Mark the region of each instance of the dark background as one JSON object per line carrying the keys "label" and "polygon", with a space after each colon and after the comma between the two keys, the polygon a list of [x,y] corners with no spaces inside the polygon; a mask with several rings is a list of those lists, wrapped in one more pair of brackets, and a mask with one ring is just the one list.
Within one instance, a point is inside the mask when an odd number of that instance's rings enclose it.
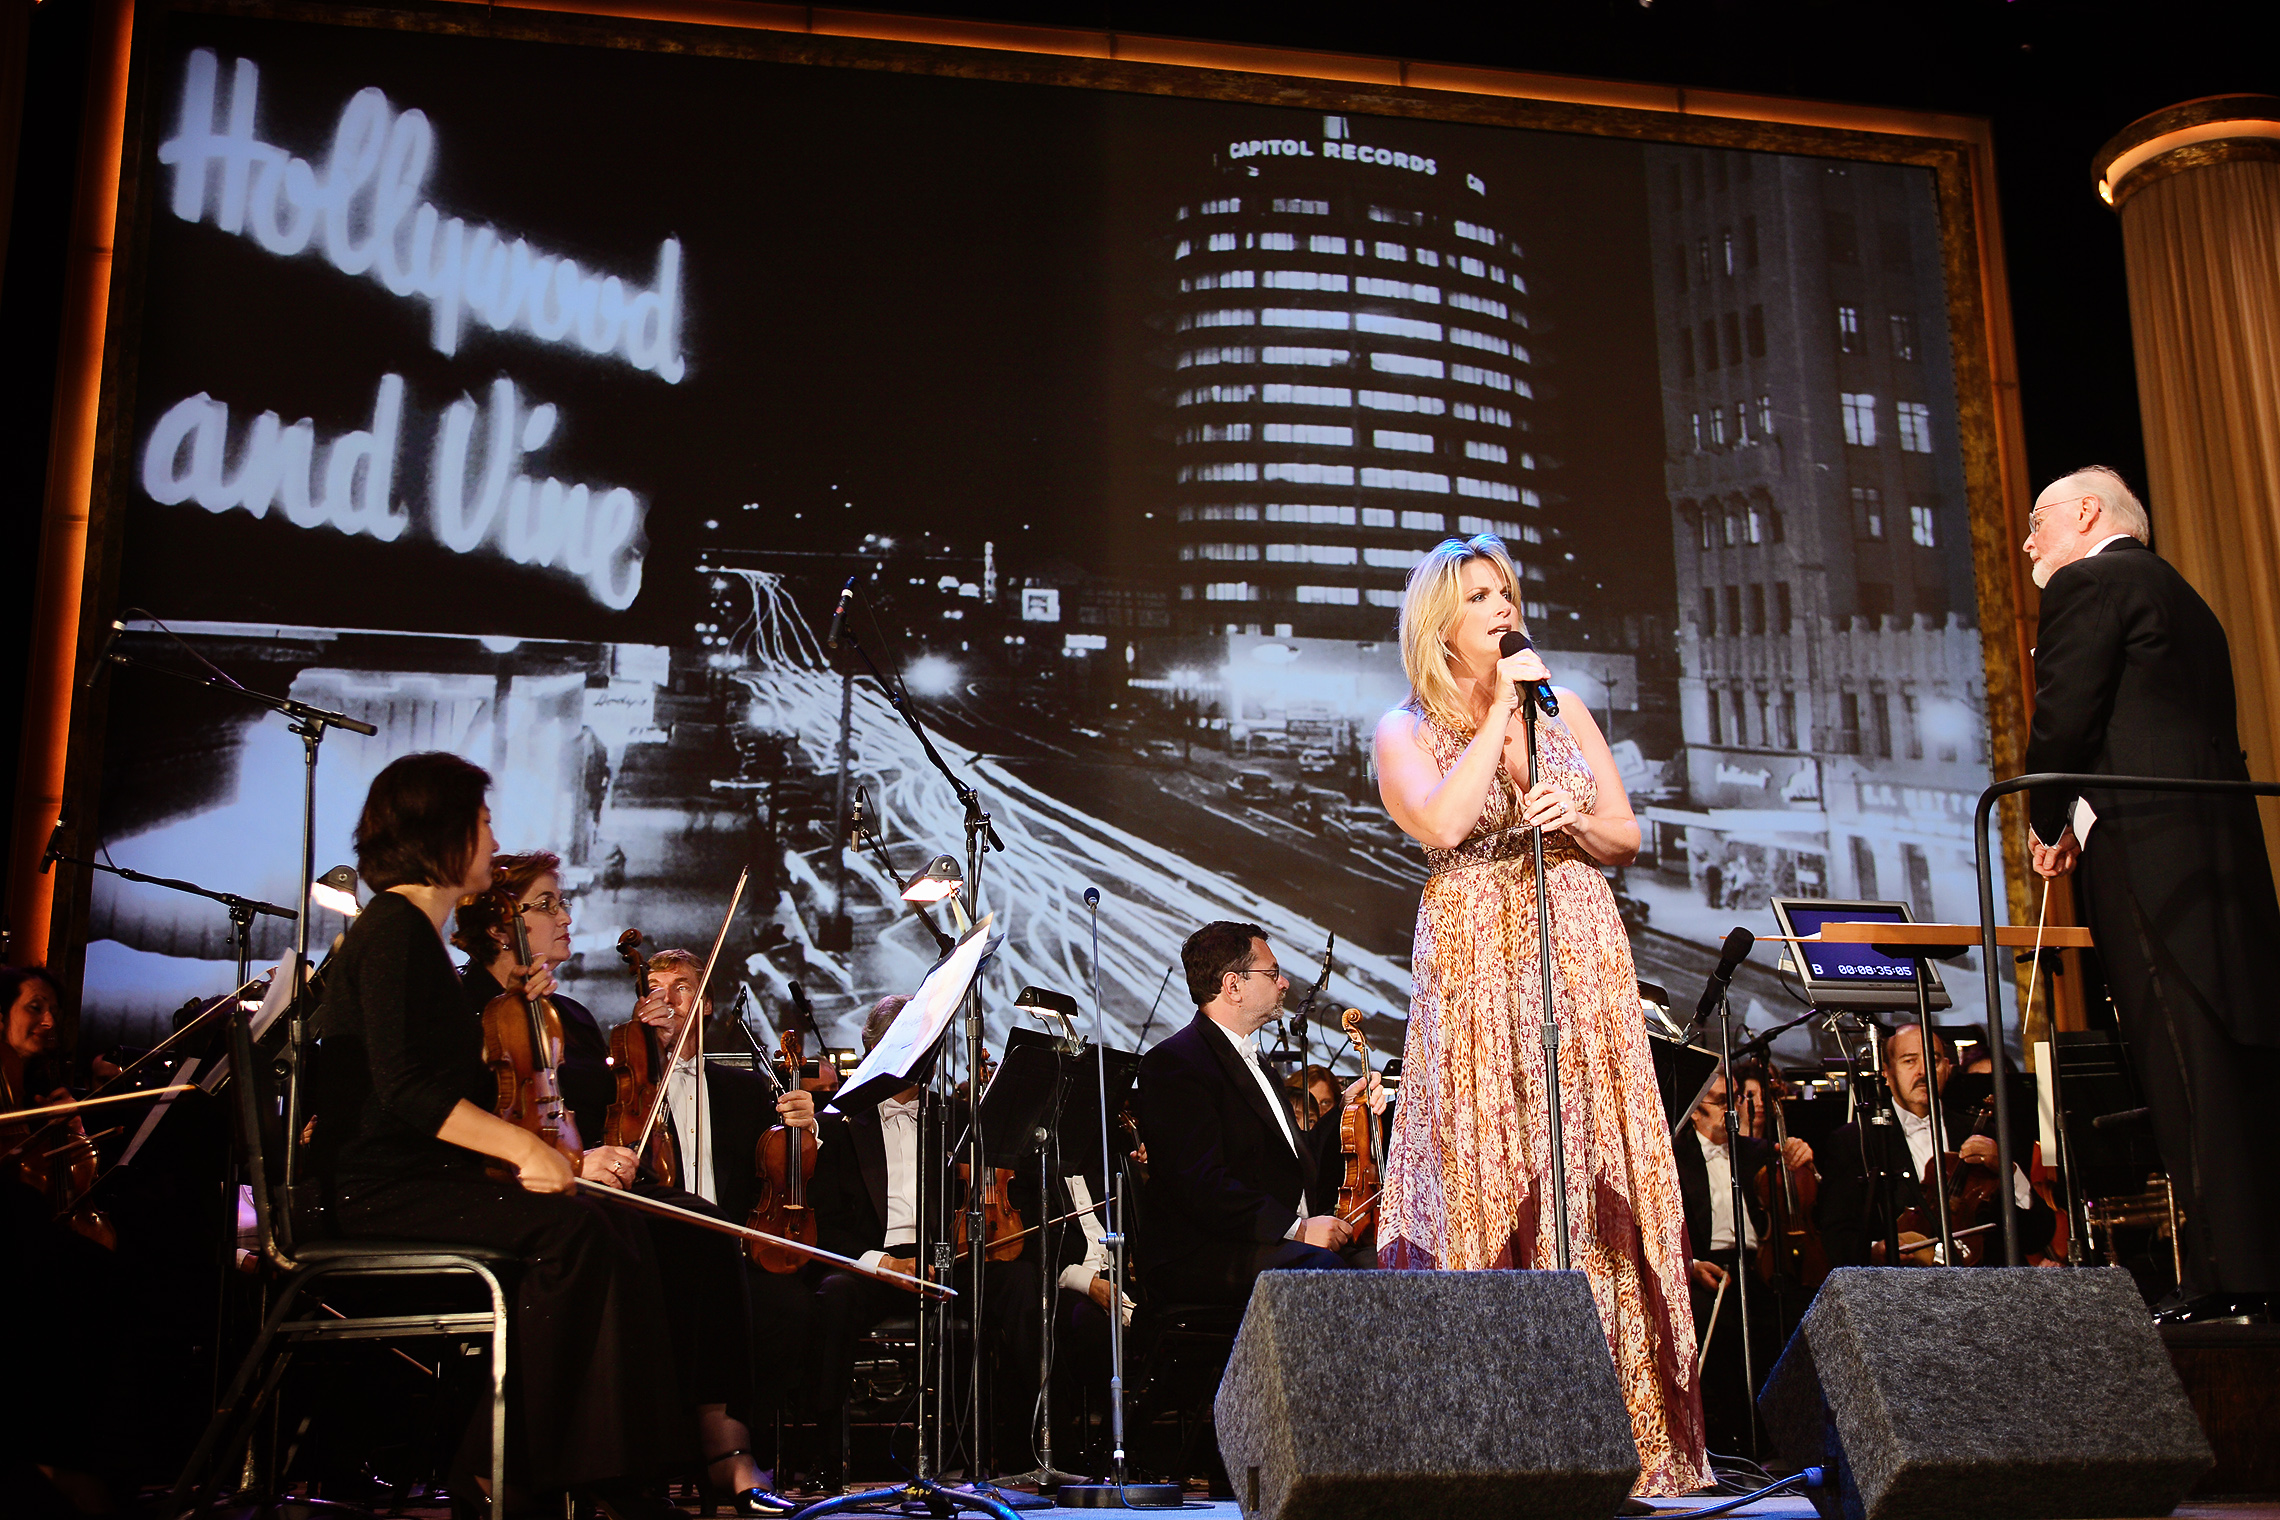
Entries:
{"label": "dark background", "polygon": [[[2242,5],[2178,4],[2157,9],[2038,0],[1836,6],[1725,0],[1602,0],[1554,7],[1388,7],[1345,4],[895,6],[895,10],[1383,55],[1987,115],[1993,122],[2031,473],[2040,480],[2095,459],[2142,482],[2143,466],[2117,227],[2091,189],[2088,160],[2101,143],[2137,116],[2188,97],[2271,87]],[[33,12],[24,122],[0,309],[0,354],[17,400],[0,423],[0,473],[8,509],[0,515],[0,635],[11,651],[0,667],[0,707],[19,712],[45,472],[64,252],[84,84],[86,9],[81,0],[48,0]],[[489,198],[467,211],[515,227],[513,209]],[[844,481],[777,481],[778,499]],[[13,791],[16,745],[0,746],[0,779]],[[1041,164],[1040,205],[1057,181]],[[452,139],[438,123],[446,165]]]}

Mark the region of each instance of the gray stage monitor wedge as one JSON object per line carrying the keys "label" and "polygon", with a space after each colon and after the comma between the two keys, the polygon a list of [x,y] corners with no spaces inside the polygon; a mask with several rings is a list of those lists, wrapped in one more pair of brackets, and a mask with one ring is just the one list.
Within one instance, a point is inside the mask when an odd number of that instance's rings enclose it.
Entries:
{"label": "gray stage monitor wedge", "polygon": [[1768,1379],[1758,1404],[1779,1457],[1786,1466],[1824,1465],[1829,1483],[1812,1494],[1823,1520],[2098,1520],[2169,1515],[2215,1459],[2132,1279],[2120,1269],[1840,1269],[1827,1279]]}
{"label": "gray stage monitor wedge", "polygon": [[1608,1345],[1586,1281],[1580,1272],[1329,1271],[1264,1273],[1257,1284],[1214,1404],[1219,1448],[1246,1520],[1609,1520],[1636,1480],[1640,1465]]}

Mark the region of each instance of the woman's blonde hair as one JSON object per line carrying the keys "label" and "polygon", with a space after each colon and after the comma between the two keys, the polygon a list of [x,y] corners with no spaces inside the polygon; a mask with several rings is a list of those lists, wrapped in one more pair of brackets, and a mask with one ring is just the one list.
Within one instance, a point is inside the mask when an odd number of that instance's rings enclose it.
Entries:
{"label": "woman's blonde hair", "polygon": [[1403,662],[1416,705],[1427,715],[1451,727],[1465,731],[1475,726],[1475,719],[1462,700],[1452,669],[1447,639],[1463,608],[1462,573],[1469,561],[1486,560],[1495,565],[1513,602],[1521,631],[1526,631],[1518,574],[1503,541],[1491,533],[1467,539],[1448,538],[1426,553],[1410,574],[1400,611],[1399,632]]}

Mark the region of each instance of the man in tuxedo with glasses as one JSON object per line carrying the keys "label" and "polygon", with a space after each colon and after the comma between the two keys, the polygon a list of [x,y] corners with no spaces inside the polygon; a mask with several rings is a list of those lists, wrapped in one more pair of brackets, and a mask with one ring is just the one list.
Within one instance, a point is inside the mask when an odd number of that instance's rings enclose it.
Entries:
{"label": "man in tuxedo with glasses", "polygon": [[[2091,789],[2079,795],[2053,787],[2031,794],[2033,865],[2046,878],[2081,867],[2077,888],[2166,1167],[2183,1207],[2186,1261],[2179,1297],[2158,1316],[2179,1321],[2269,1318],[2280,1289],[2280,1138],[2266,1112],[2280,1081],[2280,992],[2267,963],[2280,934],[2280,910],[2254,801],[2242,796]],[[2213,611],[2180,573],[2150,550],[2147,513],[2115,471],[2092,466],[2055,481],[2040,494],[2024,547],[2042,593],[2035,658],[2036,700],[2024,771],[2246,780],[2228,640]]]}
{"label": "man in tuxedo with glasses", "polygon": [[1335,1123],[1300,1129],[1282,1086],[1259,1053],[1258,1032],[1278,1015],[1289,984],[1262,927],[1221,920],[1198,929],[1182,947],[1183,968],[1198,1011],[1190,1024],[1145,1053],[1138,1074],[1138,1113],[1150,1176],[1134,1248],[1143,1286],[1156,1303],[1246,1303],[1259,1272],[1282,1269],[1335,1269],[1366,1262],[1366,1252],[1352,1252],[1352,1230],[1331,1211],[1339,1178],[1319,1150],[1321,1138],[1338,1136]]}

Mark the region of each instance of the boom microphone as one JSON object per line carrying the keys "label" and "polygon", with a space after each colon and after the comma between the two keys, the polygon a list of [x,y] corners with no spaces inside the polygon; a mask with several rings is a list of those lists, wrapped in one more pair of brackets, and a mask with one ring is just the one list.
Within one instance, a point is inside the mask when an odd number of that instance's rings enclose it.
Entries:
{"label": "boom microphone", "polygon": [[827,648],[836,650],[840,645],[844,628],[846,613],[853,597],[858,577],[851,574],[842,588],[829,623],[826,642]]}
{"label": "boom microphone", "polygon": [[[1515,687],[1522,690],[1524,696],[1531,695],[1538,706],[1546,715],[1557,715],[1558,703],[1548,680],[1540,680],[1533,683],[1515,682]],[[1508,658],[1524,650],[1530,650],[1534,647],[1527,635],[1519,630],[1511,630],[1504,633],[1500,641],[1500,657]]]}
{"label": "boom microphone", "polygon": [[1705,990],[1697,1006],[1696,1023],[1707,1020],[1723,1000],[1737,968],[1751,953],[1755,940],[1754,934],[1745,927],[1735,927],[1724,940],[1719,962],[1706,983]]}
{"label": "boom microphone", "polygon": [[1083,893],[1083,900],[1088,909],[1097,912],[1102,895],[1096,886],[1088,886]]}
{"label": "boom microphone", "polygon": [[48,874],[56,860],[60,858],[62,851],[61,841],[67,826],[67,810],[60,811],[42,856],[39,869],[41,874]]}
{"label": "boom microphone", "polygon": [[81,681],[79,688],[82,693],[91,690],[109,661],[112,649],[119,638],[127,629],[123,621],[113,619],[98,650]]}

